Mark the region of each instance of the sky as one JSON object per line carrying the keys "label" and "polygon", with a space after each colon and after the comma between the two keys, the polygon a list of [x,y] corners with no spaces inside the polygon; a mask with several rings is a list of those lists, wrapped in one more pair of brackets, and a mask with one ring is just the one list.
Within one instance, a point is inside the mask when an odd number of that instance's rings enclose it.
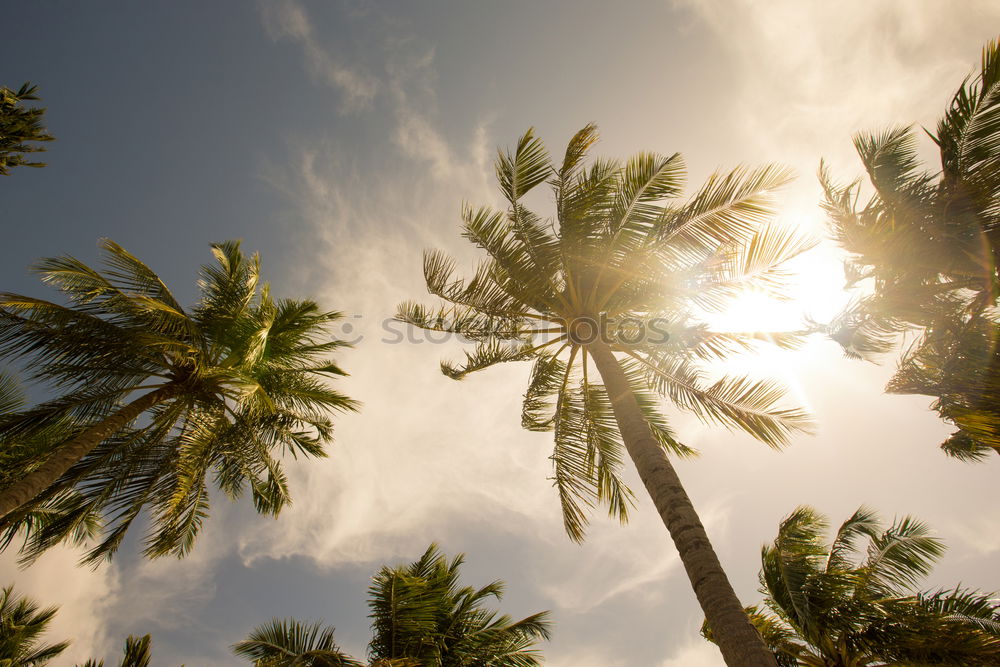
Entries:
{"label": "sky", "polygon": [[[602,132],[594,155],[623,158],[641,150],[684,154],[690,192],[716,169],[776,162],[793,168],[798,178],[780,194],[780,221],[820,236],[824,230],[816,172],[821,157],[843,181],[861,173],[850,139],[855,132],[911,123],[930,129],[1000,23],[996,2],[739,0],[428,2],[361,0],[246,2],[39,2],[9,3],[0,55],[0,84],[15,87],[27,79],[39,85],[52,135],[44,169],[19,168],[2,180],[0,289],[34,295],[46,293],[28,268],[35,259],[65,253],[96,263],[98,239],[109,236],[153,267],[184,303],[193,303],[197,268],[210,260],[209,243],[236,238],[260,256],[274,294],[313,299],[346,314],[338,334],[356,344],[337,358],[350,375],[336,386],[365,405],[360,413],[338,417],[330,459],[288,463],[293,503],[276,521],[218,496],[193,553],[184,560],[142,561],[133,536],[112,564],[93,570],[73,567],[81,552],[59,547],[23,571],[10,553],[0,555],[0,580],[60,610],[49,637],[75,641],[54,665],[72,665],[91,656],[115,658],[127,634],[153,634],[154,665],[217,666],[239,664],[227,647],[273,616],[326,621],[345,650],[362,657],[369,637],[365,589],[380,565],[414,560],[435,540],[447,554],[465,552],[467,583],[508,582],[502,610],[518,618],[547,608],[555,634],[541,647],[551,667],[721,666],[719,652],[697,635],[702,618],[668,535],[644,497],[628,527],[595,515],[587,541],[574,545],[563,532],[550,470],[551,434],[523,432],[518,418],[529,367],[511,364],[456,383],[438,373],[438,360],[461,353],[457,342],[435,343],[387,322],[401,300],[424,299],[420,251],[440,247],[471,266],[476,256],[457,231],[461,203],[498,204],[492,159],[531,126],[556,155],[577,129],[594,120]],[[796,352],[766,352],[730,365],[782,379],[818,422],[817,434],[799,436],[782,452],[665,407],[675,429],[702,456],[676,465],[740,598],[755,604],[760,546],[773,538],[780,520],[801,504],[810,504],[837,524],[864,503],[888,518],[909,513],[928,522],[950,548],[926,584],[998,590],[1000,511],[994,499],[999,462],[969,465],[945,457],[936,447],[950,431],[928,408],[931,398],[882,393],[894,366],[847,360],[832,341],[816,338]],[[828,318],[845,299],[839,254],[826,242],[798,261],[797,299],[783,310],[751,302],[727,314],[728,321],[780,328],[804,314]],[[932,143],[924,139],[921,154],[933,165]]]}

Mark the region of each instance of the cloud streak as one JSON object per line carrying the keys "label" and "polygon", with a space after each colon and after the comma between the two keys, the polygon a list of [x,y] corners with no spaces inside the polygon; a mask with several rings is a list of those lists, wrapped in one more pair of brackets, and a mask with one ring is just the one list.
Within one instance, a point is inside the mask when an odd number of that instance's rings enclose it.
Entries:
{"label": "cloud streak", "polygon": [[380,86],[376,77],[345,65],[322,46],[304,9],[295,0],[261,1],[260,8],[265,28],[272,39],[290,39],[302,47],[305,60],[310,71],[324,83],[338,90],[343,96],[343,112],[355,112],[370,108]]}

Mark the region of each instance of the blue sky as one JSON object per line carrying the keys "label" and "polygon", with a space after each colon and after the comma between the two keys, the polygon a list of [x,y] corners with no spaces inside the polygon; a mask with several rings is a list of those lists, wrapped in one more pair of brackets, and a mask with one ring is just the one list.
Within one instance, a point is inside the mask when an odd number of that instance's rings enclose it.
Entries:
{"label": "blue sky", "polygon": [[[109,236],[152,265],[186,303],[194,299],[196,267],[209,260],[208,243],[238,237],[259,253],[277,294],[312,297],[347,314],[359,344],[338,358],[352,374],[340,388],[365,402],[362,413],[341,418],[330,460],[290,466],[294,506],[273,522],[219,497],[193,556],[184,561],[141,562],[131,542],[111,567],[77,571],[72,550],[54,551],[25,572],[0,559],[6,581],[61,609],[53,636],[77,639],[61,665],[93,655],[112,657],[127,633],[152,633],[156,665],[230,665],[228,646],[274,615],[328,621],[347,650],[362,656],[368,636],[364,599],[369,577],[381,564],[416,558],[433,539],[448,553],[466,552],[468,582],[508,581],[504,609],[517,617],[548,608],[556,621],[555,637],[543,650],[554,667],[717,665],[719,655],[696,635],[701,617],[666,534],[645,501],[628,528],[596,518],[589,540],[577,547],[563,535],[549,476],[550,438],[518,427],[527,368],[500,369],[457,385],[436,373],[439,358],[459,353],[456,346],[382,344],[382,322],[402,299],[422,299],[420,251],[437,246],[470,261],[474,256],[457,232],[460,203],[495,203],[492,157],[532,125],[556,154],[579,127],[596,120],[603,134],[596,154],[623,157],[641,149],[685,155],[692,190],[715,168],[781,161],[799,174],[782,198],[783,221],[819,232],[822,221],[814,172],[821,156],[845,179],[859,173],[849,139],[854,132],[896,123],[932,124],[1000,21],[1000,7],[991,2],[966,2],[960,11],[936,2],[820,3],[703,0],[626,2],[286,2],[19,2],[5,8],[10,26],[0,47],[0,83],[13,87],[28,79],[39,85],[53,141],[43,170],[18,169],[0,181],[3,210],[2,289],[35,295],[43,289],[26,269],[35,258],[67,253],[93,262],[98,238]],[[846,361],[832,343],[816,340],[799,353],[768,355],[754,367],[785,379],[817,416],[820,430],[781,453],[671,411],[676,429],[704,455],[679,467],[740,596],[755,603],[759,545],[772,538],[781,517],[806,502],[838,521],[865,502],[889,516],[911,512],[934,526],[952,548],[930,583],[994,589],[1000,515],[993,500],[997,463],[971,467],[946,459],[935,448],[948,431],[927,409],[928,400],[880,393],[892,367]],[[823,246],[801,266],[808,294],[796,307],[822,316],[837,303],[841,278],[835,252]]]}

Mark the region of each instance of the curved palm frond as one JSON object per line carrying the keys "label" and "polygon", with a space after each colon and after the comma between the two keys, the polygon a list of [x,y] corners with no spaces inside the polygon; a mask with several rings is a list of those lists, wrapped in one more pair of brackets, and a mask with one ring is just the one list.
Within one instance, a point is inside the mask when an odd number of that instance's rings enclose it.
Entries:
{"label": "curved palm frond", "polygon": [[247,639],[233,645],[232,650],[238,656],[248,659],[260,667],[363,667],[363,663],[357,661],[342,652],[334,640],[334,627],[322,627],[322,623],[303,624],[291,619],[274,619],[268,623],[254,628]]}

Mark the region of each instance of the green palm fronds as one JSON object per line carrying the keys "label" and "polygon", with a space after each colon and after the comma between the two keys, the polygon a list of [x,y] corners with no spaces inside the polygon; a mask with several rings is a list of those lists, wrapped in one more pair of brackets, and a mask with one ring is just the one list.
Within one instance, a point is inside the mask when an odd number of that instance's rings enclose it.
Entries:
{"label": "green palm fronds", "polygon": [[[407,565],[381,568],[374,576],[368,592],[373,636],[368,648],[369,664],[373,667],[532,667],[542,664],[534,644],[549,637],[549,623],[545,611],[516,621],[489,608],[486,603],[492,598],[502,599],[504,582],[495,581],[479,589],[460,585],[459,576],[464,557],[460,555],[448,560],[433,543],[419,559]],[[275,619],[254,629],[248,638],[232,646],[235,653],[261,667],[363,667],[363,663],[343,653],[334,640],[334,628],[317,623],[307,624],[291,619]]]}
{"label": "green palm fronds", "polygon": [[[398,306],[397,320],[432,331],[457,333],[476,344],[461,361],[442,361],[441,370],[455,380],[500,363],[527,361],[535,363],[524,404],[522,423],[530,430],[551,430],[555,433],[554,478],[569,536],[582,540],[590,507],[605,505],[612,516],[624,521],[633,496],[622,480],[623,446],[603,384],[594,376],[586,346],[573,339],[572,323],[585,320],[607,329],[653,430],[666,450],[685,455],[693,451],[676,441],[656,407],[662,397],[710,422],[745,431],[771,446],[781,446],[796,432],[811,428],[803,410],[782,406],[784,391],[777,383],[739,376],[706,380],[698,361],[754,346],[763,335],[711,332],[693,313],[723,309],[750,287],[781,297],[786,283],[780,264],[812,247],[813,242],[795,231],[769,225],[774,191],[791,178],[781,167],[741,168],[715,175],[686,203],[675,203],[684,182],[681,156],[641,153],[623,163],[597,160],[588,169],[584,158],[598,137],[595,125],[589,125],[572,137],[561,166],[554,165],[541,141],[529,129],[511,151],[501,152],[495,165],[507,211],[462,206],[463,235],[487,254],[470,279],[455,277],[456,262],[441,251],[427,251],[423,260],[428,291],[443,302],[433,309],[409,301]],[[553,188],[557,219],[545,220],[522,204],[525,194],[546,183]],[[779,342],[794,346],[796,337],[777,335]]]}
{"label": "green palm fronds", "polygon": [[[7,543],[20,534],[26,539],[22,555],[28,561],[64,539],[97,538],[83,559],[91,564],[112,556],[135,519],[146,509],[153,518],[145,544],[146,555],[187,554],[208,512],[208,485],[210,478],[231,499],[249,493],[258,512],[275,515],[291,500],[280,460],[281,455],[323,456],[333,430],[329,411],[355,410],[358,404],[330,387],[327,381],[345,374],[328,356],[346,345],[328,333],[340,313],[323,311],[313,302],[274,298],[260,277],[258,256],[244,256],[237,241],[213,245],[215,263],[203,267],[199,283],[201,298],[192,310],[183,309],[154,271],[114,242],[104,240],[104,270],[96,270],[69,256],[41,260],[35,268],[43,281],[59,289],[67,304],[11,294],[0,295],[0,352],[30,360],[25,366],[27,378],[53,388],[58,394],[40,404],[5,414],[0,420],[0,438],[9,443],[37,443],[35,455],[21,457],[12,480],[0,493],[8,495],[35,479],[44,479],[29,500],[6,515],[0,525]],[[74,457],[63,454],[140,400],[150,403]],[[59,462],[58,474],[40,475]]]}
{"label": "green palm fronds", "polygon": [[64,651],[69,645],[68,641],[51,644],[42,644],[40,637],[57,612],[57,607],[40,609],[37,603],[26,597],[15,594],[12,586],[7,586],[0,593],[0,667],[38,667],[45,665]]}
{"label": "green palm fronds", "polygon": [[[909,517],[899,518],[886,528],[871,509],[861,507],[839,527],[831,543],[826,543],[827,520],[810,507],[800,507],[781,522],[776,540],[762,550],[761,588],[766,609],[750,608],[751,618],[782,665],[861,665],[894,664],[991,665],[1000,660],[1000,604],[995,596],[961,588],[931,592],[913,592],[944,552],[943,542],[932,536],[926,525]],[[711,628],[705,627],[702,633],[711,640]]]}

